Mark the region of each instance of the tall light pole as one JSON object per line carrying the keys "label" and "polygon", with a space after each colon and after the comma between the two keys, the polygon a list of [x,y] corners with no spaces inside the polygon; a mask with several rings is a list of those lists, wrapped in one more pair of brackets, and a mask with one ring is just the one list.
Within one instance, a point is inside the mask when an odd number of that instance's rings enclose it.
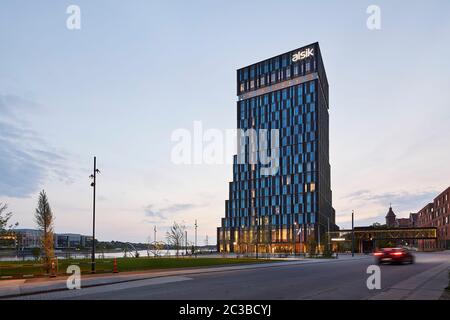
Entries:
{"label": "tall light pole", "polygon": [[294,221],[294,225],[293,223],[294,229],[293,235],[294,239],[294,244],[293,248],[294,258],[296,255],[296,245],[297,229],[297,221]]}
{"label": "tall light pole", "polygon": [[317,227],[318,241],[318,248],[317,253],[320,253],[321,240],[320,237],[320,225],[321,224],[317,223]]}
{"label": "tall light pole", "polygon": [[92,242],[91,263],[91,273],[95,273],[95,229],[96,199],[96,177],[97,173],[100,173],[96,166],[96,158],[94,155],[94,167],[93,174],[89,177],[94,180],[91,184],[91,187],[93,187],[93,221]]}
{"label": "tall light pole", "polygon": [[307,237],[306,220],[306,213],[303,213],[303,223],[302,227],[303,231],[302,239],[303,243],[303,251],[305,258],[306,256],[306,247]]}
{"label": "tall light pole", "polygon": [[331,242],[330,229],[330,225],[329,216],[327,219],[327,238],[328,252],[331,252]]}
{"label": "tall light pole", "polygon": [[188,252],[187,243],[187,231],[185,231],[185,252],[186,256]]}
{"label": "tall light pole", "polygon": [[197,218],[195,221],[195,238],[194,251],[196,257],[197,251],[197,229],[198,227],[197,222]]}
{"label": "tall light pole", "polygon": [[354,257],[355,250],[354,235],[354,212],[352,209],[352,257]]}
{"label": "tall light pole", "polygon": [[157,236],[157,229],[155,224],[154,229],[154,242],[156,246]]}
{"label": "tall light pole", "polygon": [[257,216],[256,218],[256,234],[257,232],[256,237],[256,259],[258,259],[258,254],[259,238],[259,220]]}

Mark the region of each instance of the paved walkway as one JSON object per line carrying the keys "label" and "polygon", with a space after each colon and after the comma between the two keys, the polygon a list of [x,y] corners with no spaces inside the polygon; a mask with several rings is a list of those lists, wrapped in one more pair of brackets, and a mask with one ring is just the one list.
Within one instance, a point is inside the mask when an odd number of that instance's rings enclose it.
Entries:
{"label": "paved walkway", "polygon": [[449,283],[450,262],[446,262],[439,265],[400,282],[394,285],[375,296],[370,299],[372,300],[438,300]]}

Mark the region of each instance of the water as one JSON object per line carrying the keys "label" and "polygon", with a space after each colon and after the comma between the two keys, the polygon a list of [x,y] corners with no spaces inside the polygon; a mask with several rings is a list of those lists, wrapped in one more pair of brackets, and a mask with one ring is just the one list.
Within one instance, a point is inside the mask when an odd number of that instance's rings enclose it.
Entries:
{"label": "water", "polygon": [[[60,259],[70,258],[75,259],[81,259],[85,258],[88,259],[92,256],[90,252],[82,252],[84,253],[76,252],[71,252],[69,253],[56,251],[56,256]],[[96,252],[96,258],[121,258],[125,256],[125,251],[117,251],[115,252],[107,252],[103,253],[99,252]],[[27,261],[34,260],[34,257],[31,255],[26,255],[25,257],[14,255],[10,255],[6,256],[0,256],[0,261],[20,261],[24,260]],[[162,250],[157,254],[160,256],[176,256],[176,250]],[[143,250],[138,250],[139,257],[153,257],[154,255],[151,251]],[[126,254],[127,257],[135,257],[135,251],[128,251]],[[183,250],[179,250],[179,256],[186,252]]]}

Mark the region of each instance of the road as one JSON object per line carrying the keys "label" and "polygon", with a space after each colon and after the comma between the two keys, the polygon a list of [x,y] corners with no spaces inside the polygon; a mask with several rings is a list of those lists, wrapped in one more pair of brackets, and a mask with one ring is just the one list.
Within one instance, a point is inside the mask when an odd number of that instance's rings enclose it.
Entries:
{"label": "road", "polygon": [[[411,265],[381,265],[381,290],[368,290],[366,283],[369,276],[366,272],[368,266],[375,262],[371,256],[362,256],[352,259],[342,259],[330,262],[319,261],[315,263],[230,271],[199,274],[181,275],[142,280],[76,290],[57,292],[20,297],[24,299],[118,299],[122,300],[131,299],[184,299],[188,300],[203,299],[235,300],[240,299],[250,300],[279,299],[366,299],[376,298],[381,293],[389,294],[398,284],[404,284],[408,289],[421,279],[426,279],[438,269],[440,274],[444,273],[441,267],[450,261],[450,253],[416,253],[416,263]],[[389,295],[385,298],[396,298]]]}

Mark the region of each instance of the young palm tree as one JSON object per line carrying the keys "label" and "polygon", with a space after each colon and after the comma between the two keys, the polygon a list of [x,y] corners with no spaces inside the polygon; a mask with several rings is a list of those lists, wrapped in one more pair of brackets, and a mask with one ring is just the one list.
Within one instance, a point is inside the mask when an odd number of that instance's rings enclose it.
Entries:
{"label": "young palm tree", "polygon": [[50,262],[54,255],[53,227],[54,217],[51,209],[49,204],[47,196],[44,190],[42,190],[39,195],[38,205],[35,212],[35,219],[39,229],[42,231],[42,250],[44,254],[44,262],[46,267],[47,273],[50,271]]}

